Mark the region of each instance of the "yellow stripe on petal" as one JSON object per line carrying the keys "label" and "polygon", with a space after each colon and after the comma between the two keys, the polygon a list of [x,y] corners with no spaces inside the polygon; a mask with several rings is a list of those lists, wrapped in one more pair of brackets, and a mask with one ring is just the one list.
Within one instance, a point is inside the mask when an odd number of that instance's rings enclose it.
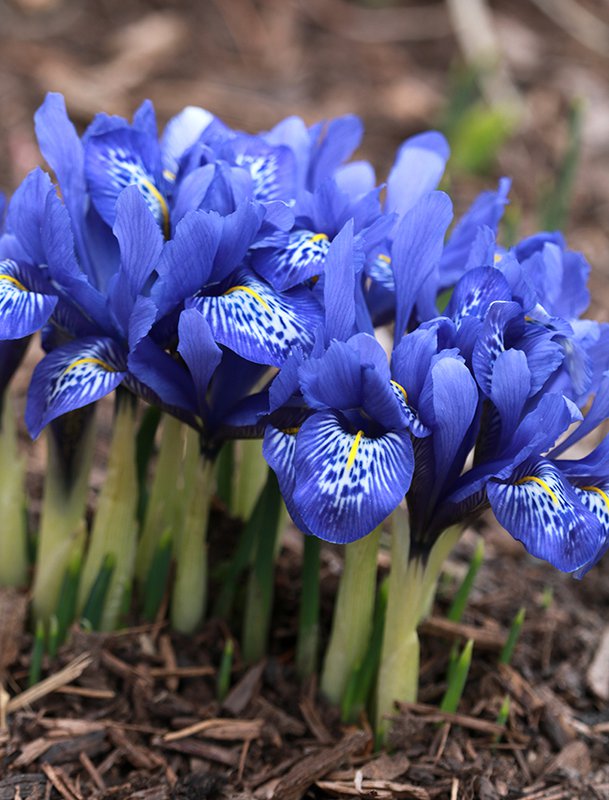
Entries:
{"label": "yellow stripe on petal", "polygon": [[521,485],[528,482],[533,482],[542,487],[542,488],[552,499],[555,505],[560,505],[559,500],[556,494],[544,480],[536,476],[526,476],[516,482],[516,485]]}
{"label": "yellow stripe on petal", "polygon": [[359,430],[356,435],[350,450],[347,461],[345,472],[348,473],[351,469],[356,459],[357,453],[361,439],[364,434],[363,430]]}
{"label": "yellow stripe on petal", "polygon": [[289,427],[291,428],[286,428],[282,429],[282,433],[290,435],[295,435],[299,432],[300,428],[298,427]]}
{"label": "yellow stripe on petal", "polygon": [[95,364],[101,367],[105,370],[109,372],[114,372],[118,371],[106,362],[100,359],[93,357],[84,357],[79,359],[78,359],[72,363],[65,369],[63,374],[66,374],[75,368],[83,364]]}
{"label": "yellow stripe on petal", "polygon": [[606,492],[599,488],[594,486],[585,486],[580,488],[584,491],[592,492],[596,493],[601,496],[608,510],[609,510],[609,497]]}
{"label": "yellow stripe on petal", "polygon": [[321,241],[328,240],[328,236],[324,233],[317,233],[311,237],[309,241],[312,243],[319,241]]}
{"label": "yellow stripe on petal", "polygon": [[390,380],[390,383],[400,391],[403,396],[406,403],[408,404],[408,396],[406,391],[403,386],[394,380]]}
{"label": "yellow stripe on petal", "polygon": [[166,200],[156,187],[151,181],[144,179],[146,180],[142,180],[142,184],[151,194],[159,204],[163,219],[163,231],[166,239],[168,239],[170,235],[169,212]]}
{"label": "yellow stripe on petal", "polygon": [[19,280],[10,275],[6,274],[0,274],[0,280],[5,280],[11,283],[16,286],[19,290],[24,291],[29,291]]}
{"label": "yellow stripe on petal", "polygon": [[232,287],[225,292],[224,291],[224,295],[228,295],[236,291],[241,290],[249,294],[255,298],[267,311],[271,310],[269,306],[259,293],[247,286],[243,285],[237,285]]}
{"label": "yellow stripe on petal", "polygon": [[388,256],[384,254],[379,254],[378,259],[388,264],[392,263],[391,262],[391,257]]}

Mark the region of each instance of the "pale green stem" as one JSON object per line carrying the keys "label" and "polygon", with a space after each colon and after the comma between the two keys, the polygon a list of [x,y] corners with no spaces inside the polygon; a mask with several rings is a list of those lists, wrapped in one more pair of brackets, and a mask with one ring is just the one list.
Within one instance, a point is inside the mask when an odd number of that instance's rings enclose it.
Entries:
{"label": "pale green stem", "polygon": [[176,529],[176,518],[179,513],[179,503],[176,502],[179,495],[178,484],[181,477],[181,465],[184,454],[185,436],[185,425],[171,415],[165,415],[158,458],[155,467],[154,475],[146,509],[146,513],[136,556],[136,576],[141,585],[144,585],[154,556],[162,536],[169,530],[173,533]]}
{"label": "pale green stem", "polygon": [[34,616],[45,621],[56,611],[61,585],[70,560],[83,551],[86,534],[85,515],[90,467],[93,453],[94,435],[93,415],[91,411],[77,410],[59,421],[62,426],[58,437],[74,420],[74,426],[82,426],[75,434],[74,448],[67,476],[65,459],[62,455],[62,443],[51,427],[47,428],[47,466],[41,515],[32,599]]}
{"label": "pale green stem", "polygon": [[184,462],[185,477],[184,490],[182,497],[184,516],[182,526],[174,540],[175,544],[176,573],[171,606],[171,619],[173,627],[182,633],[192,633],[203,619],[207,598],[207,545],[206,538],[208,523],[210,502],[215,488],[215,462],[200,455],[198,434],[194,431],[189,430],[187,435],[186,452]]}
{"label": "pale green stem", "polygon": [[365,537],[346,546],[344,569],[340,582],[334,612],[331,635],[324,663],[321,682],[322,693],[334,704],[340,704],[346,687],[353,670],[359,666],[367,649],[371,633],[375,598],[378,548],[380,533],[380,527]]}
{"label": "pale green stem", "polygon": [[262,441],[254,440],[242,440],[238,442],[238,456],[233,493],[233,504],[232,511],[233,515],[245,520],[249,519],[257,499],[266,481],[268,467],[262,453]]}
{"label": "pale green stem", "polygon": [[419,624],[429,612],[434,598],[437,580],[444,560],[460,536],[462,527],[458,526],[447,529],[435,543],[425,561],[418,557],[410,558],[410,534],[407,510],[399,506],[393,513],[393,525],[388,600],[376,698],[376,716],[377,730],[383,738],[386,734],[389,726],[387,718],[393,711],[395,701],[416,702],[419,673],[419,640],[417,630]]}
{"label": "pale green stem", "polygon": [[108,631],[116,628],[123,606],[124,594],[132,583],[137,537],[137,492],[135,405],[131,396],[118,394],[112,438],[104,485],[100,493],[88,550],[84,564],[79,591],[79,609],[82,609],[105,559],[109,555],[114,556],[115,564],[107,594],[100,629]]}
{"label": "pale green stem", "polygon": [[0,430],[0,587],[11,586],[23,586],[27,577],[27,536],[25,510],[25,473],[24,464],[18,450],[17,435],[11,398],[5,397],[4,402],[0,404],[1,411]]}

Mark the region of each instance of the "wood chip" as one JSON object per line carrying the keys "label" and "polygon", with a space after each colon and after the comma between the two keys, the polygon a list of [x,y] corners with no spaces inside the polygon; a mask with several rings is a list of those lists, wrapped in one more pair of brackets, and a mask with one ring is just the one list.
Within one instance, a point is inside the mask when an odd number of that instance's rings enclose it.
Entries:
{"label": "wood chip", "polygon": [[304,758],[293,767],[278,783],[273,794],[274,800],[301,800],[309,787],[321,779],[330,771],[337,768],[352,755],[363,750],[370,741],[369,735],[362,731],[358,731],[345,737],[332,748],[324,748],[319,752]]}
{"label": "wood chip", "polygon": [[502,629],[488,629],[451,621],[441,617],[430,617],[421,624],[420,629],[422,633],[453,640],[459,638],[467,640],[472,639],[477,649],[497,651],[502,649],[509,633]]}
{"label": "wood chip", "polygon": [[299,708],[308,727],[320,744],[328,745],[335,741],[324,724],[317,708],[312,700],[309,696],[305,696],[299,704]]}
{"label": "wood chip", "polygon": [[262,661],[249,669],[242,678],[229,693],[224,701],[222,708],[237,717],[243,712],[258,692],[260,687],[263,673],[266,665],[266,661]]}
{"label": "wood chip", "polygon": [[160,747],[207,761],[211,761],[223,764],[230,767],[238,768],[240,759],[240,754],[236,751],[206,742],[191,738],[170,742],[166,742],[161,738],[154,738],[151,745]]}
{"label": "wood chip", "polygon": [[8,714],[27,706],[31,705],[51,693],[54,692],[78,678],[87,668],[92,662],[91,656],[87,653],[82,653],[66,666],[66,667],[16,696],[10,700],[7,706]]}
{"label": "wood chip", "polygon": [[247,720],[237,720],[218,718],[205,720],[194,724],[180,730],[168,733],[162,738],[166,742],[174,741],[198,734],[204,734],[206,738],[222,740],[252,740],[260,737],[265,721],[261,719]]}
{"label": "wood chip", "polygon": [[609,625],[603,631],[599,644],[592,662],[586,673],[587,682],[588,686],[596,696],[605,701],[609,701]]}
{"label": "wood chip", "polygon": [[204,677],[214,675],[216,671],[214,667],[206,666],[180,667],[176,666],[171,668],[151,668],[149,671],[150,676],[154,678],[168,678],[175,677],[176,679]]}
{"label": "wood chip", "polygon": [[164,634],[159,637],[158,648],[166,668],[169,672],[165,681],[168,691],[175,692],[178,690],[179,680],[175,673],[177,665],[177,661],[169,634]]}
{"label": "wood chip", "polygon": [[24,628],[27,605],[27,596],[12,588],[0,588],[0,673],[7,669],[17,658]]}
{"label": "wood chip", "polygon": [[58,693],[68,695],[81,697],[90,699],[111,700],[115,698],[116,694],[113,690],[96,689],[78,686],[65,686],[57,690]]}
{"label": "wood chip", "polygon": [[589,749],[585,742],[577,740],[566,745],[547,765],[544,769],[543,774],[548,775],[559,772],[563,772],[569,775],[574,773],[579,777],[584,778],[590,774],[591,770],[591,761]]}
{"label": "wood chip", "polygon": [[430,800],[430,794],[423,788],[410,784],[396,782],[388,780],[362,780],[356,784],[352,783],[331,781],[317,781],[315,785],[324,791],[330,792],[339,796],[350,796],[357,797],[368,796],[380,800],[389,800],[403,798],[412,798],[416,800]]}
{"label": "wood chip", "polygon": [[127,760],[137,769],[148,770],[153,770],[157,766],[157,762],[153,759],[148,751],[131,740],[123,731],[118,728],[108,728],[108,737],[115,746],[120,749]]}

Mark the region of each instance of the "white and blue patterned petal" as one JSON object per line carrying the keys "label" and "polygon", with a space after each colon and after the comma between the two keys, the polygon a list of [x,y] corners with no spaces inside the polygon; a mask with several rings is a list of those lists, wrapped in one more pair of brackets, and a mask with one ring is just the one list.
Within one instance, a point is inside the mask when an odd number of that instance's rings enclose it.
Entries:
{"label": "white and blue patterned petal", "polygon": [[281,294],[249,272],[241,271],[235,275],[230,287],[220,296],[196,297],[186,302],[186,307],[196,307],[207,320],[216,341],[230,348],[244,358],[257,363],[280,367],[296,345],[307,351],[313,346],[315,333],[323,318],[321,307],[307,289],[297,288]]}
{"label": "white and blue patterned petal", "polygon": [[497,520],[533,555],[549,562],[562,571],[573,572],[588,564],[596,555],[603,544],[605,537],[602,525],[596,515],[589,510],[555,465],[544,459],[533,462],[528,462],[518,469],[509,482],[489,481],[487,488],[487,494]]}
{"label": "white and blue patterned petal", "polygon": [[278,291],[283,291],[293,287],[323,272],[325,261],[330,245],[329,237],[324,233],[318,233],[308,230],[298,230],[290,233],[284,246],[277,248],[269,249],[265,248],[254,252],[252,263],[254,269]]}
{"label": "white and blue patterned petal", "polygon": [[234,163],[248,171],[251,177],[254,198],[262,202],[268,202],[280,200],[289,201],[294,197],[296,186],[296,167],[293,153],[288,147],[282,146],[275,147],[264,144],[259,138],[243,136],[230,143],[230,148],[233,152]]}
{"label": "white and blue patterned petal", "polygon": [[406,425],[413,435],[418,438],[423,438],[430,435],[431,431],[428,427],[421,422],[416,411],[408,404],[408,395],[404,387],[394,380],[390,380],[391,387],[399,402],[400,408],[404,417]]}
{"label": "white and blue patterned petal", "polygon": [[0,260],[0,339],[18,339],[29,335],[39,330],[47,321],[55,308],[58,298],[50,292],[50,283],[44,292],[42,277],[38,277],[34,269],[10,259]]}
{"label": "white and blue patterned petal", "polygon": [[29,388],[25,420],[31,435],[34,439],[50,421],[67,412],[87,405],[108,394],[122,382],[126,375],[125,355],[113,339],[88,337],[57,348],[47,355],[35,368]]}
{"label": "white and blue patterned petal", "polygon": [[414,462],[413,448],[407,431],[389,432],[375,438],[368,437],[361,430],[354,433],[346,431],[342,424],[343,418],[333,411],[318,412],[303,423],[296,440],[294,505],[309,529],[319,538],[338,543],[344,543],[361,538],[369,533],[388,516],[403,499],[410,485]]}
{"label": "white and blue patterned petal", "polygon": [[604,536],[601,546],[593,558],[582,570],[578,571],[577,577],[580,577],[597,562],[606,551],[609,545],[609,481],[599,481],[596,485],[576,486],[573,487],[580,501],[591,513],[595,515],[601,524]]}
{"label": "white and blue patterned petal", "polygon": [[113,225],[116,217],[116,201],[121,191],[129,186],[137,186],[150,210],[167,237],[169,236],[170,224],[167,201],[159,187],[152,167],[144,159],[145,144],[143,134],[124,128],[97,136],[91,137],[87,143],[85,154],[85,167],[93,201],[99,213],[107,224]]}
{"label": "white and blue patterned petal", "polygon": [[289,513],[296,526],[305,533],[310,533],[294,503],[293,497],[295,485],[295,456],[297,428],[281,430],[271,424],[266,427],[263,443],[263,454],[267,462],[276,474],[281,493]]}
{"label": "white and blue patterned petal", "polygon": [[381,252],[369,260],[366,266],[366,274],[375,282],[379,284],[389,291],[395,293],[395,282],[392,265],[391,257],[386,253]]}

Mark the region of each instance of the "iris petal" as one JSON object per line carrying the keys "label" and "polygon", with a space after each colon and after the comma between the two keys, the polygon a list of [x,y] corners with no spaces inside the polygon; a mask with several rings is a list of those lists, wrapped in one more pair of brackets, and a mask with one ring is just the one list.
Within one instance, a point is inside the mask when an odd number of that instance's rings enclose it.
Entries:
{"label": "iris petal", "polygon": [[283,247],[268,249],[262,249],[254,254],[253,265],[256,271],[279,291],[283,291],[299,284],[323,272],[325,260],[330,244],[328,235],[304,229],[291,232],[288,236],[287,241]]}
{"label": "iris petal", "polygon": [[408,432],[390,432],[376,438],[370,438],[361,431],[350,433],[345,430],[337,413],[327,411],[315,414],[303,423],[296,440],[294,504],[308,528],[321,539],[338,543],[344,543],[361,538],[369,533],[386,518],[402,500],[411,483],[414,459],[412,446]]}
{"label": "iris petal", "polygon": [[34,371],[28,393],[28,400],[25,417],[30,433],[34,439],[50,421],[67,412],[87,405],[108,394],[122,382],[126,375],[125,356],[112,339],[87,337],[55,349],[38,364]]}
{"label": "iris petal", "polygon": [[487,487],[487,494],[495,515],[500,523],[535,556],[543,559],[565,572],[574,572],[593,560],[604,542],[603,528],[597,517],[586,508],[573,489],[563,478],[557,467],[545,459],[534,462],[527,462],[505,483],[490,481]]}
{"label": "iris petal", "polygon": [[47,322],[57,303],[57,297],[49,293],[50,287],[44,292],[42,278],[37,278],[36,271],[24,264],[19,264],[11,259],[0,260],[0,339],[19,339],[36,332]]}
{"label": "iris petal", "polygon": [[267,284],[247,272],[243,271],[236,274],[229,288],[222,295],[213,297],[200,297],[187,301],[187,307],[196,307],[207,320],[216,341],[227,346],[243,357],[255,362],[272,366],[281,366],[295,346],[310,350],[314,341],[314,333],[322,320],[321,308],[308,290],[298,288],[281,295],[276,292]]}
{"label": "iris petal", "polygon": [[138,131],[123,128],[100,135],[91,137],[87,143],[85,155],[85,167],[93,201],[101,216],[107,224],[113,225],[116,215],[116,201],[121,191],[128,186],[136,185],[143,196],[153,215],[168,237],[169,231],[169,215],[167,202],[157,185],[155,164],[149,163],[151,159],[146,157],[147,137]]}
{"label": "iris petal", "polygon": [[293,497],[295,485],[295,460],[296,438],[297,431],[287,431],[281,430],[270,424],[266,429],[263,444],[263,454],[267,462],[276,474],[282,495],[290,516],[298,528],[303,531],[309,533],[308,529],[294,503]]}

